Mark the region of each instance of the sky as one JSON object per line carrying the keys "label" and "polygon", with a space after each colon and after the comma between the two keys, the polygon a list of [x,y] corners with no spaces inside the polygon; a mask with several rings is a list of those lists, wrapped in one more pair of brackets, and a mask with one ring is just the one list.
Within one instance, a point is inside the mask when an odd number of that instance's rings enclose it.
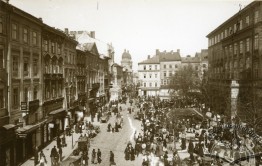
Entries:
{"label": "sky", "polygon": [[31,14],[36,17],[41,17],[46,24],[60,29],[69,28],[69,31],[85,30],[90,31],[95,31],[96,38],[107,43],[112,43],[115,50],[115,61],[120,64],[122,55],[126,48],[132,56],[133,68],[136,72],[138,65],[136,64],[146,59],[148,55],[154,56],[156,49],[170,51],[180,49],[181,56],[190,55],[194,57],[195,53],[208,48],[207,34],[213,30],[240,10],[240,6],[243,8],[252,1],[250,0],[161,0],[10,0],[9,3]]}

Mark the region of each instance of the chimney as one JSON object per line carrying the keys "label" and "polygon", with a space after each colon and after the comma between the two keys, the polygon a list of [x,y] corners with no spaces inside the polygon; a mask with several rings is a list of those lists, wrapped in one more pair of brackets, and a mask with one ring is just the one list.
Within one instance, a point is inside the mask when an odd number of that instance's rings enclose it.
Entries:
{"label": "chimney", "polygon": [[180,53],[180,49],[177,49],[177,53],[181,54]]}
{"label": "chimney", "polygon": [[159,53],[159,49],[156,49],[156,55],[160,54]]}
{"label": "chimney", "polygon": [[91,38],[95,38],[95,31],[90,31],[90,36]]}
{"label": "chimney", "polygon": [[42,23],[43,21],[41,17],[38,18]]}
{"label": "chimney", "polygon": [[150,55],[149,54],[147,59],[150,59]]}
{"label": "chimney", "polygon": [[65,34],[69,35],[69,31],[68,28],[65,28],[64,32],[65,30]]}

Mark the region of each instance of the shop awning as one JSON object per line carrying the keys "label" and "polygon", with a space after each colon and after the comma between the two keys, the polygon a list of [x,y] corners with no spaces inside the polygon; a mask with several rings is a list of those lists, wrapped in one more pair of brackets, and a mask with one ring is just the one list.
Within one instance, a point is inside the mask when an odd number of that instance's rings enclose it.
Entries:
{"label": "shop awning", "polygon": [[89,98],[88,101],[90,102],[94,100],[96,98]]}
{"label": "shop awning", "polygon": [[26,134],[31,132],[38,128],[39,124],[35,124],[37,125],[27,125],[21,128],[19,128],[15,131],[19,134],[20,133],[22,133]]}
{"label": "shop awning", "polygon": [[57,110],[55,110],[50,112],[49,114],[52,115],[58,114],[65,111],[65,109],[61,108]]}
{"label": "shop awning", "polygon": [[15,126],[14,124],[8,124],[1,127],[4,128],[2,129],[8,130],[16,127]]}

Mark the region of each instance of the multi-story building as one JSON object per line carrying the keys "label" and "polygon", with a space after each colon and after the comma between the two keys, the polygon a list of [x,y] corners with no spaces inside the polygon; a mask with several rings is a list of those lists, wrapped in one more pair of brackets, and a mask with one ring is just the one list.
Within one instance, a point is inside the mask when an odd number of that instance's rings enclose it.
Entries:
{"label": "multi-story building", "polygon": [[173,76],[179,68],[181,64],[180,50],[178,48],[177,52],[173,52],[173,51],[168,52],[164,51],[165,52],[156,51],[156,56],[159,56],[160,64],[160,76],[161,84],[159,94],[160,99],[169,99],[170,97],[169,91],[170,91],[169,85],[171,80]]}
{"label": "multi-story building", "polygon": [[[262,59],[260,55],[262,51],[262,48],[259,43],[261,39],[262,33],[261,23],[262,21],[262,7],[260,1],[254,1],[227,20],[210,33],[207,35],[209,47],[208,46],[209,75],[209,79],[212,90],[212,102],[211,109],[216,112],[228,116],[230,116],[232,112],[232,95],[230,98],[231,88],[231,82],[236,82],[239,86],[238,102],[239,101],[253,102],[255,98],[261,101],[262,93],[261,89],[262,81],[261,83],[262,74],[261,70],[262,66]],[[241,119],[244,120],[245,116]]]}
{"label": "multi-story building", "polygon": [[170,99],[170,86],[172,78],[179,69],[184,66],[189,64],[199,71],[199,75],[203,75],[204,70],[206,70],[208,65],[207,60],[207,50],[201,50],[201,53],[196,53],[196,57],[189,57],[191,56],[181,58],[179,49],[176,53],[172,51],[168,52],[164,51],[160,52],[157,48],[156,53],[153,57],[148,56],[148,59],[138,63],[138,77],[140,84],[139,91],[139,95],[152,96],[158,96],[162,99]]}
{"label": "multi-story building", "polygon": [[160,65],[159,56],[154,56],[150,58],[150,56],[148,56],[148,59],[138,63],[138,74],[140,85],[139,92],[138,92],[140,96],[158,96],[161,84],[160,79]]}

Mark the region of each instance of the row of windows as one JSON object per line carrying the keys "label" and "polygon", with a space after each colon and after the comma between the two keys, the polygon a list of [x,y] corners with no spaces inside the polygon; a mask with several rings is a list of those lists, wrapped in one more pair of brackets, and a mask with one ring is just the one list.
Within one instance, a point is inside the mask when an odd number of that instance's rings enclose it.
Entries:
{"label": "row of windows", "polygon": [[[245,50],[245,52],[249,52],[250,50],[250,38],[247,38],[246,40],[238,42],[239,43],[234,43],[234,50],[232,45],[226,46],[224,50],[226,56],[230,54],[234,53],[234,55],[238,54],[238,53],[242,54]],[[254,48],[256,51],[259,47],[259,37],[257,33],[254,37]],[[244,41],[245,43],[245,48],[244,45]]]}
{"label": "row of windows", "polygon": [[[158,65],[148,65],[148,70],[158,70],[158,66],[157,68]],[[147,70],[147,66],[145,64],[143,67],[144,70]],[[154,67],[153,68],[153,66],[154,66]]]}
{"label": "row of windows", "polygon": [[[11,31],[11,36],[13,40],[19,40],[19,28],[17,24],[13,23],[12,22]],[[30,37],[29,28],[25,27],[23,27],[22,32],[22,41],[25,43],[29,44]],[[33,31],[32,34],[32,41],[31,41],[33,45],[37,45],[39,39],[38,38],[37,32]]]}
{"label": "row of windows", "polygon": [[[148,78],[153,78],[153,74],[148,74]],[[154,74],[154,78],[157,78],[158,76],[158,74]],[[144,78],[147,78],[147,74],[144,74]]]}
{"label": "row of windows", "polygon": [[45,99],[60,97],[62,96],[62,82],[58,82],[58,83],[55,81],[49,81],[51,82],[46,82],[45,85]]}
{"label": "row of windows", "polygon": [[[30,100],[37,100],[38,98],[38,90],[39,90],[38,86],[34,86],[33,90],[31,91],[30,92],[29,87],[24,87],[23,92],[23,99],[21,101],[27,102],[29,101],[29,97],[31,97],[28,95],[32,94],[32,99]],[[18,108],[18,107],[20,103],[20,92],[18,87],[14,87],[16,88],[13,88],[12,99],[13,100],[12,103],[14,108]],[[4,103],[3,100],[4,102],[4,92],[0,90],[0,93],[3,93],[1,94],[0,95],[0,101],[1,99],[0,103],[3,102],[3,105],[2,108],[4,107]]]}
{"label": "row of windows", "polygon": [[54,53],[61,54],[61,46],[62,48],[61,44],[57,43],[56,43],[53,41],[52,40],[50,44],[46,39],[45,41],[44,39],[43,44],[44,51],[48,52],[51,51],[51,53],[56,54]]}
{"label": "row of windows", "polygon": [[[19,59],[20,61],[19,56],[13,56],[13,61],[12,72],[14,77],[19,77],[19,73],[20,69],[19,71],[20,66]],[[30,75],[30,66],[29,57],[24,57],[23,60],[23,76],[25,77],[29,77]],[[33,76],[37,76],[38,75],[39,67],[38,59],[34,58],[33,60],[32,67],[32,74]]]}
{"label": "row of windows", "polygon": [[153,84],[155,88],[156,87],[158,86],[157,82],[153,83],[149,82],[151,83],[147,83],[145,82],[143,83],[144,87],[153,87]]}
{"label": "row of windows", "polygon": [[[215,36],[211,38],[209,38],[209,46],[211,46],[218,43],[219,42],[225,38],[226,38],[237,32],[238,30],[242,30],[243,28],[243,21],[242,19],[238,21],[234,25],[227,28],[223,31]],[[257,23],[259,19],[259,11],[255,11],[254,19],[254,23]],[[246,27],[250,25],[250,17],[248,16],[246,16],[245,20],[244,27]]]}

